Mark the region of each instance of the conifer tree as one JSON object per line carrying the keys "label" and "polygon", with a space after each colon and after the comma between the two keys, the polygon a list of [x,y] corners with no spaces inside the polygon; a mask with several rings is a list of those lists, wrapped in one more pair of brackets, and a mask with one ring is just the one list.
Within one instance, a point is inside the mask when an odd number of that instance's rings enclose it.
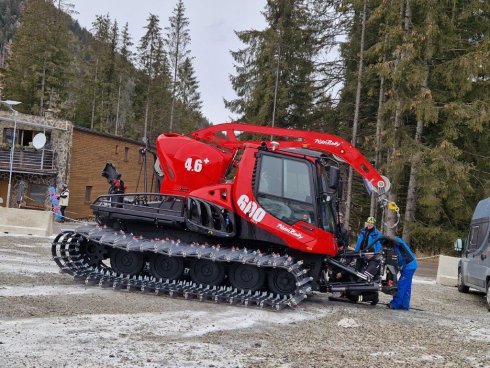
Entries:
{"label": "conifer tree", "polygon": [[12,53],[9,59],[6,77],[6,95],[23,102],[22,110],[37,114],[44,115],[46,109],[51,108],[55,113],[59,113],[63,107],[62,103],[67,96],[66,83],[70,73],[69,68],[71,60],[69,46],[69,38],[67,18],[61,15],[59,10],[50,3],[43,0],[33,0],[28,2],[21,18],[21,24],[15,36],[12,46]]}
{"label": "conifer tree", "polygon": [[312,12],[308,1],[290,0],[271,1],[267,2],[264,14],[268,25],[264,31],[254,30],[236,32],[238,37],[247,47],[232,53],[236,66],[236,74],[230,77],[232,85],[238,97],[233,100],[225,101],[225,106],[244,120],[251,123],[264,125],[272,123],[273,116],[277,126],[308,129],[315,117],[315,104],[318,99],[315,79],[316,65],[314,61],[320,49],[317,30],[312,19]]}
{"label": "conifer tree", "polygon": [[165,28],[167,32],[165,41],[169,60],[172,71],[172,102],[170,114],[170,120],[169,127],[170,131],[174,131],[175,110],[177,94],[179,70],[191,52],[187,49],[191,40],[189,30],[189,21],[185,14],[185,8],[183,0],[179,0],[169,20],[170,25]]}
{"label": "conifer tree", "polygon": [[163,128],[162,118],[165,104],[167,100],[167,94],[165,93],[168,88],[168,65],[161,33],[158,16],[151,14],[148,19],[147,31],[140,41],[138,49],[141,70],[143,74],[142,80],[144,91],[144,114],[143,112],[144,124],[143,137],[152,139],[158,134],[157,129]]}

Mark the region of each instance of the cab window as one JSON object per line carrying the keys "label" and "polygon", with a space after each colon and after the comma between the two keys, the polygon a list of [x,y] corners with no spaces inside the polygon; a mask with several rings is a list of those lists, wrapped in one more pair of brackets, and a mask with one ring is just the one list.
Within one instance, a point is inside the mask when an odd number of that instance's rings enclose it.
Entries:
{"label": "cab window", "polygon": [[263,155],[261,159],[257,192],[257,197],[260,204],[267,212],[286,223],[293,224],[298,221],[314,222],[314,215],[312,189],[312,174],[311,167],[307,162],[281,157]]}

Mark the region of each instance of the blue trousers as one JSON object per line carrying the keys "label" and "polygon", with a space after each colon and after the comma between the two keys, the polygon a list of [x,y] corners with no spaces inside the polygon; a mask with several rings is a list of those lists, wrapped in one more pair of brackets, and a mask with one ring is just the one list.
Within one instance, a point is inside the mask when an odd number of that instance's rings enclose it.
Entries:
{"label": "blue trousers", "polygon": [[398,290],[392,301],[390,303],[391,309],[401,309],[408,310],[410,306],[411,292],[412,281],[416,268],[406,269],[405,268],[401,271],[401,275],[398,281]]}

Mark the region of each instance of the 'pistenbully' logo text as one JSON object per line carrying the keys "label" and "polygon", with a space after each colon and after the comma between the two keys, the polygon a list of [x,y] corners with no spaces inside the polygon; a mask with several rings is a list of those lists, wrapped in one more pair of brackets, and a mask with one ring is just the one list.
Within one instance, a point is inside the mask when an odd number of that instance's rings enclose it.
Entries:
{"label": "'pistenbully' logo text", "polygon": [[319,138],[315,139],[315,143],[323,145],[333,146],[338,147],[340,146],[340,142],[331,140],[329,139],[324,140],[322,139],[317,139]]}

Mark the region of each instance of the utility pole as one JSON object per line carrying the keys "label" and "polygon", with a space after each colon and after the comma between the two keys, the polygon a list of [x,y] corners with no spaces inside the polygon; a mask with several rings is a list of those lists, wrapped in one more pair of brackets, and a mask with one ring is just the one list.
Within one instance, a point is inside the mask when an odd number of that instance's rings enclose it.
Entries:
{"label": "utility pole", "polygon": [[12,142],[9,164],[9,176],[7,196],[6,207],[8,208],[10,207],[11,187],[12,178],[13,164],[14,155],[16,139],[16,132],[17,116],[18,112],[11,107],[22,103],[18,101],[6,100],[0,100],[0,103],[8,107],[11,112],[13,113],[14,117],[14,126]]}

